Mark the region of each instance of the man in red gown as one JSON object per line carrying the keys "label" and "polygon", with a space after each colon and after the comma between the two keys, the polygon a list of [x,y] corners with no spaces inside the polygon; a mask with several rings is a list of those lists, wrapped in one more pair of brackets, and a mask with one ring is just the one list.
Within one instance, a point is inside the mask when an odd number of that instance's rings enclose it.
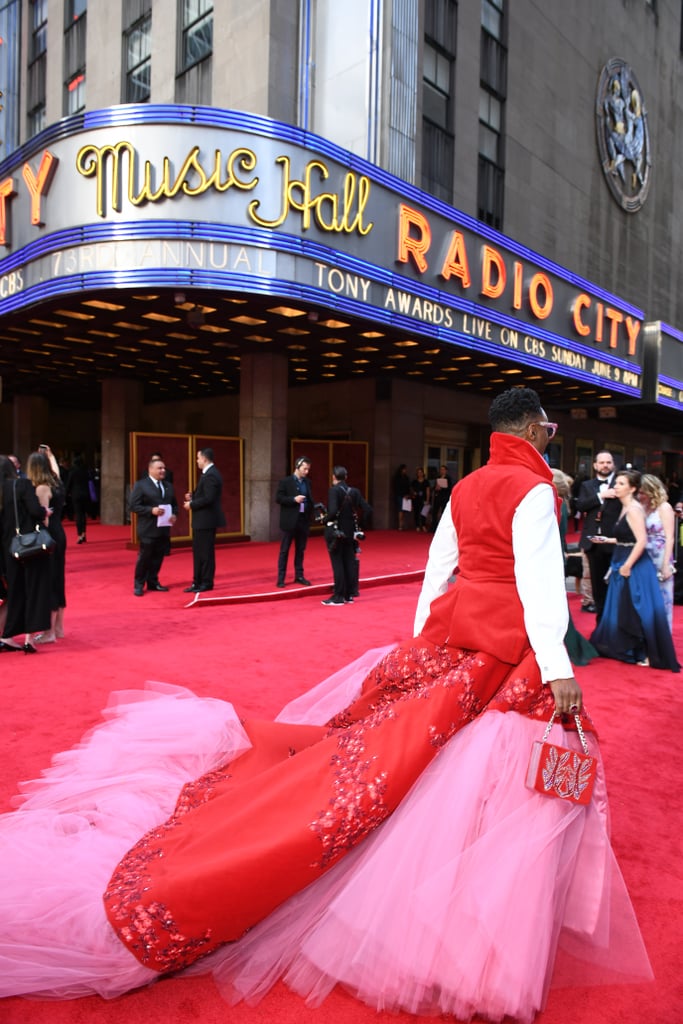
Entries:
{"label": "man in red gown", "polygon": [[[104,897],[108,918],[122,942],[147,967],[163,972],[179,969],[226,942],[233,941],[292,895],[312,883],[379,825],[393,812],[441,747],[484,710],[513,711],[540,720],[581,707],[582,697],[563,644],[568,620],[563,563],[551,473],[542,457],[553,430],[534,390],[523,388],[502,393],[491,406],[491,456],[488,464],[458,483],[435,534],[416,620],[416,636],[389,653],[369,675],[357,700],[325,726],[293,726],[280,723],[245,722],[253,747],[235,761],[184,788],[172,819],[142,838],[117,866]],[[449,588],[448,580],[457,566],[457,581]]]}

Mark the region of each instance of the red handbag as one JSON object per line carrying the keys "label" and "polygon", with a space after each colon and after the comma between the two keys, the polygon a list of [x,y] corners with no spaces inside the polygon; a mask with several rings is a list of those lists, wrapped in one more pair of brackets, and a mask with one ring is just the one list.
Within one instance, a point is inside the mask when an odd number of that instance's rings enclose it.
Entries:
{"label": "red handbag", "polygon": [[586,805],[591,801],[597,766],[597,759],[590,754],[578,713],[574,716],[578,735],[583,749],[582,753],[574,749],[563,747],[548,741],[548,736],[558,712],[554,712],[547,725],[542,739],[533,743],[526,781],[526,785],[544,795],[563,799],[576,804]]}

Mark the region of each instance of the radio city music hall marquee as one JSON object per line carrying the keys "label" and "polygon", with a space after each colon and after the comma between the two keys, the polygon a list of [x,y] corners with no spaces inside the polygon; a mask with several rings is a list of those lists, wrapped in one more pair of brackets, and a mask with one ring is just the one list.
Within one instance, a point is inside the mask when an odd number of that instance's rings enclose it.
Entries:
{"label": "radio city music hall marquee", "polygon": [[613,389],[639,396],[642,355],[642,312],[403,182],[323,140],[307,135],[305,148],[299,131],[272,121],[208,108],[194,108],[191,125],[180,115],[191,108],[147,107],[99,111],[82,121],[62,122],[36,139],[36,152],[0,167],[0,244],[7,254],[0,262],[0,314],[64,290],[72,278],[74,290],[117,286],[122,272],[135,275],[136,286],[152,280],[173,287],[188,270],[196,286],[264,290],[326,304],[333,296],[335,308],[454,344],[583,379],[608,382]]}

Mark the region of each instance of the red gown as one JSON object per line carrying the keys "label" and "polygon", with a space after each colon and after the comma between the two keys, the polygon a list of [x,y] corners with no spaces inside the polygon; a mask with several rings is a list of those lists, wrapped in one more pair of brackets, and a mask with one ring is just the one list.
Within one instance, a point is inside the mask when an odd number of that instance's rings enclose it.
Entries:
{"label": "red gown", "polygon": [[[22,809],[0,819],[6,885],[0,884],[0,995],[28,992],[65,996],[94,991],[113,996],[170,971],[212,972],[231,999],[257,999],[279,978],[316,1004],[339,982],[376,1008],[530,1021],[543,1004],[551,978],[601,981],[651,976],[649,963],[608,838],[606,799],[601,769],[590,806],[575,807],[525,788],[529,752],[553,708],[552,694],[541,682],[535,656],[519,631],[519,609],[510,605],[504,634],[519,650],[466,650],[452,643],[458,623],[470,630],[466,606],[454,620],[442,598],[429,629],[441,620],[450,636],[416,638],[392,650],[370,653],[285,709],[275,723],[240,722],[229,705],[172,689],[114,707],[108,721],[31,788]],[[486,558],[465,544],[460,565],[479,618],[488,592],[490,616],[501,615]],[[515,491],[490,527],[510,532]],[[540,478],[534,460],[522,473],[529,488]],[[555,727],[558,742],[576,744],[576,736]],[[502,556],[502,537],[491,549]]]}

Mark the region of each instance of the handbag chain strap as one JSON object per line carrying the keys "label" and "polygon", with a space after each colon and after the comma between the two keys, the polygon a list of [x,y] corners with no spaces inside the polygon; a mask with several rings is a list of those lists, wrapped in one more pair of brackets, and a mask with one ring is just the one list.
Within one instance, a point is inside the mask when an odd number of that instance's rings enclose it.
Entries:
{"label": "handbag chain strap", "polygon": [[[585,735],[578,712],[573,715],[577,731],[583,750],[586,755],[590,754]],[[547,741],[551,729],[555,721],[559,716],[557,711],[554,711],[550,719],[547,724],[543,737],[543,741]]]}
{"label": "handbag chain strap", "polygon": [[[15,530],[16,536],[21,536],[19,524],[18,506],[16,492],[17,478],[15,478],[13,482],[13,495],[15,518]],[[40,525],[38,522],[35,526],[35,531],[40,532]]]}
{"label": "handbag chain strap", "polygon": [[20,536],[19,522],[18,509],[16,491],[17,479],[15,478],[13,482],[13,495],[15,518],[15,531],[17,536]]}

